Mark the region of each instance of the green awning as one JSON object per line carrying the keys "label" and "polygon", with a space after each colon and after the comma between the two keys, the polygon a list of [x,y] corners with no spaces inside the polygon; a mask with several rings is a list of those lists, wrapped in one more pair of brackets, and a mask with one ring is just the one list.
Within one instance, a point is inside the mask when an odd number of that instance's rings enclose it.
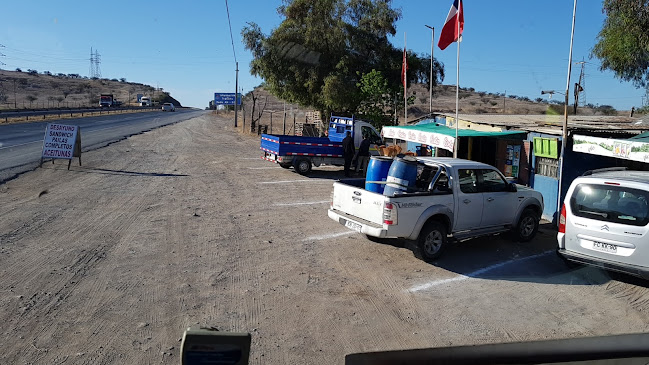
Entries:
{"label": "green awning", "polygon": [[[394,138],[428,145],[453,151],[453,147],[455,140],[455,129],[444,126],[440,126],[433,123],[408,126],[385,126],[382,130],[382,135],[386,138]],[[496,138],[525,139],[528,132],[518,131],[504,131],[500,132],[494,131],[480,131],[469,129],[458,129],[458,137],[489,137]]]}
{"label": "green awning", "polygon": [[635,142],[642,142],[649,143],[649,132],[644,132],[636,136],[627,139],[634,141]]}

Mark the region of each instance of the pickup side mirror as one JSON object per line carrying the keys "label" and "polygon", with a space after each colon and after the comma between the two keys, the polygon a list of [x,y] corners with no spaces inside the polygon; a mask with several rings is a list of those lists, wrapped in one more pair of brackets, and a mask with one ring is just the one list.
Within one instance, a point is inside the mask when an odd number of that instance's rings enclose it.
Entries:
{"label": "pickup side mirror", "polygon": [[515,183],[508,183],[507,187],[507,191],[512,192],[517,192],[517,187]]}

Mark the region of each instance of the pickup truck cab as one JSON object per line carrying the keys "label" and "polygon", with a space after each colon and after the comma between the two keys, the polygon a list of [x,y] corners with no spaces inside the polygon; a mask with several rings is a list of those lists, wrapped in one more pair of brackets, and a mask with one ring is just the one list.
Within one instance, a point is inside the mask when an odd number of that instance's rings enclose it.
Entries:
{"label": "pickup truck cab", "polygon": [[439,257],[447,245],[449,238],[460,241],[476,237],[510,231],[514,234],[514,238],[521,241],[530,241],[537,232],[543,207],[543,196],[530,188],[508,182],[497,169],[489,165],[473,161],[451,158],[418,157],[416,190],[387,196],[364,189],[365,179],[346,180],[335,182],[333,186],[332,201],[328,214],[330,218],[351,229],[375,238],[403,238],[417,241],[423,258],[428,261]]}

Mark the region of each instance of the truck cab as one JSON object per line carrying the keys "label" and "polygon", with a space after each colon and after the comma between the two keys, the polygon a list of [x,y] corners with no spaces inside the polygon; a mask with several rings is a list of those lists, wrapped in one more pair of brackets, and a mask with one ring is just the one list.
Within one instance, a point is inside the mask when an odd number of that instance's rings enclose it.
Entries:
{"label": "truck cab", "polygon": [[114,104],[114,99],[112,94],[101,94],[99,100],[99,106],[103,108],[104,107],[112,107]]}
{"label": "truck cab", "polygon": [[142,97],[140,100],[140,105],[143,106],[151,106],[152,104],[150,97]]}
{"label": "truck cab", "polygon": [[381,138],[373,126],[367,122],[353,118],[332,116],[329,123],[328,136],[330,141],[341,142],[345,137],[347,131],[351,131],[355,146],[359,147],[363,135],[366,134],[370,137],[370,143],[379,145],[384,143]]}

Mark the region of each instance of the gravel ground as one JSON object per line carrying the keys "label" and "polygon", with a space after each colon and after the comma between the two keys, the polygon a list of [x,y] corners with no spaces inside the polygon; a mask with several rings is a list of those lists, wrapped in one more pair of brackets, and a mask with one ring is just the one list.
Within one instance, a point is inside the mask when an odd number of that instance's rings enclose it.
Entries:
{"label": "gravel ground", "polygon": [[648,329],[649,292],[642,281],[590,268],[567,269],[553,253],[556,232],[545,224],[533,243],[513,243],[503,236],[478,239],[451,246],[440,260],[431,264],[417,259],[409,242],[375,243],[329,219],[326,212],[333,180],[343,177],[339,168],[321,168],[308,178],[259,159],[258,137],[238,134],[224,117],[209,114],[148,132],[84,154],[83,168],[60,161],[24,174],[0,187],[0,364],[177,364],[183,330],[192,325],[213,326],[223,331],[252,333],[251,364],[343,364],[345,353],[642,332]]}

